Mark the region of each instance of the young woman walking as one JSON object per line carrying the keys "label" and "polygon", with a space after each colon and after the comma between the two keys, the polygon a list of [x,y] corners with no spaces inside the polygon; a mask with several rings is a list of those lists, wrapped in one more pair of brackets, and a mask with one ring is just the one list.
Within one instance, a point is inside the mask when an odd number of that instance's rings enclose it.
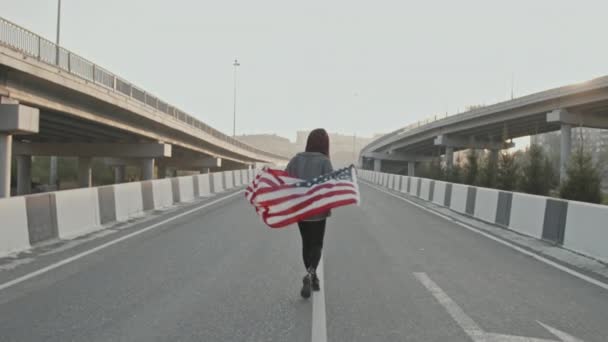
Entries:
{"label": "young woman walking", "polygon": [[[328,211],[317,215],[309,217],[299,222],[298,225],[302,240],[302,253],[304,265],[307,272],[303,279],[303,286],[301,290],[301,296],[305,298],[309,298],[312,290],[319,291],[320,287],[319,281],[316,272],[321,256],[326,223],[326,219],[332,214]],[[327,133],[324,129],[315,129],[308,136],[305,152],[299,153],[293,157],[287,166],[286,171],[290,176],[307,180],[312,179],[318,176],[332,172],[333,168],[329,158],[329,137]]]}

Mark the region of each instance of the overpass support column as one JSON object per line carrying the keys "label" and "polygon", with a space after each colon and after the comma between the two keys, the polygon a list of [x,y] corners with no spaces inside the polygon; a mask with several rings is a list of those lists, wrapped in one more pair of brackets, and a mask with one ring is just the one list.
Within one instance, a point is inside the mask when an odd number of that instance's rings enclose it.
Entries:
{"label": "overpass support column", "polygon": [[0,198],[10,197],[11,182],[11,173],[12,151],[12,138],[13,138],[11,134],[0,133]]}
{"label": "overpass support column", "polygon": [[114,182],[115,184],[124,183],[126,180],[126,165],[118,165],[114,167]]}
{"label": "overpass support column", "polygon": [[[56,156],[50,156],[50,160],[49,179],[49,186],[50,186],[54,187],[58,185],[58,157]],[[58,187],[54,190],[59,190]]]}
{"label": "overpass support column", "polygon": [[16,157],[17,161],[17,195],[25,195],[31,193],[31,166],[32,160],[31,156],[27,155],[20,155]]}
{"label": "overpass support column", "polygon": [[415,168],[416,162],[412,161],[409,161],[408,164],[408,176],[415,176]]}
{"label": "overpass support column", "polygon": [[561,136],[560,171],[560,182],[565,179],[566,175],[567,164],[570,158],[571,150],[571,125],[561,123]]}
{"label": "overpass support column", "polygon": [[10,197],[11,183],[11,166],[13,150],[13,134],[26,134],[37,133],[39,128],[39,110],[34,108],[21,105],[16,101],[12,99],[4,97],[0,97],[0,198]]}
{"label": "overpass support column", "polygon": [[154,158],[146,158],[142,160],[142,180],[150,180],[154,179],[154,164],[155,166]]}
{"label": "overpass support column", "polygon": [[451,170],[453,166],[454,152],[454,147],[449,147],[449,145],[446,149],[445,157],[446,167],[447,170]]}
{"label": "overpass support column", "polygon": [[380,172],[381,170],[381,165],[382,161],[379,159],[374,159],[374,163],[373,170],[377,172]]}
{"label": "overpass support column", "polygon": [[78,157],[78,181],[80,187],[92,187],[92,158],[84,157]]}

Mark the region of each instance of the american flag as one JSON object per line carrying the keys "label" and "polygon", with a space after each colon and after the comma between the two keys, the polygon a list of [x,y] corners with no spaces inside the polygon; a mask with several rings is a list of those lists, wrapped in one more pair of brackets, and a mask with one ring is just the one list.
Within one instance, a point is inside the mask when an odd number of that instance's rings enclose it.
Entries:
{"label": "american flag", "polygon": [[247,188],[245,192],[246,199],[255,207],[257,213],[266,224],[272,228],[280,228],[300,221],[308,217],[320,214],[337,207],[353,204],[359,204],[360,199],[355,169],[353,165],[315,178],[310,180],[306,180],[290,177],[285,171],[268,168],[264,168]]}

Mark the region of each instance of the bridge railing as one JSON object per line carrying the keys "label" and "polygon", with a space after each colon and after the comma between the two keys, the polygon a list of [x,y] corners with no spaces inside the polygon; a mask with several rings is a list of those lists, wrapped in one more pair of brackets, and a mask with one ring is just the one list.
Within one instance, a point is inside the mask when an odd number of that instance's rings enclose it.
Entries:
{"label": "bridge railing", "polygon": [[0,17],[0,44],[19,51],[40,61],[57,67],[67,72],[104,87],[127,96],[132,99],[172,117],[204,132],[244,150],[276,159],[285,159],[285,157],[267,152],[248,145],[217,130],[153,95],[86,59],[20,26]]}

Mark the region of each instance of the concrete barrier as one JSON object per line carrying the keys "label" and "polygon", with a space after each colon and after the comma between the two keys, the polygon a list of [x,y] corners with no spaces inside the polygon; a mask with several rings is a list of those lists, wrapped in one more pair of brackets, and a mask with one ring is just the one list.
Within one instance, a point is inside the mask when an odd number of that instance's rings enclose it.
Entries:
{"label": "concrete barrier", "polygon": [[242,184],[242,180],[240,174],[240,170],[236,170],[234,171],[233,172],[233,181],[234,187],[240,187]]}
{"label": "concrete barrier", "polygon": [[2,257],[12,253],[19,252],[30,248],[27,217],[26,206],[26,202],[24,197],[16,197],[10,198],[0,199],[0,216],[1,220],[0,237],[0,257]]}
{"label": "concrete barrier", "polygon": [[197,178],[198,182],[198,193],[199,197],[209,196],[211,193],[210,175],[208,174],[200,174],[195,176]]}
{"label": "concrete barrier", "polygon": [[223,171],[224,186],[226,190],[232,189],[234,186],[234,172],[232,171],[225,171],[224,173]]}
{"label": "concrete barrier", "polygon": [[95,187],[78,189],[55,192],[55,197],[58,237],[61,239],[69,239],[101,229],[100,211],[99,206],[98,191]]}
{"label": "concrete barrier", "polygon": [[26,196],[25,195],[28,229],[30,244],[32,244],[58,238],[55,202],[55,197],[54,193],[45,193],[43,194],[30,195]]}
{"label": "concrete barrier", "polygon": [[419,180],[421,180],[417,177],[408,177],[410,178],[409,193],[409,194],[413,196],[417,196],[418,192],[418,188]]}
{"label": "concrete barrier", "polygon": [[430,200],[430,188],[431,180],[429,179],[424,178],[420,179],[420,195],[419,193],[420,198],[426,201]]}
{"label": "concrete barrier", "polygon": [[251,182],[248,178],[248,175],[247,170],[241,170],[241,176],[242,184],[246,186]]}
{"label": "concrete barrier", "polygon": [[396,178],[394,174],[389,174],[388,177],[389,177],[388,181],[387,188],[392,189],[394,188],[395,180]]}
{"label": "concrete barrier", "polygon": [[217,172],[212,174],[211,173],[212,189],[213,193],[218,193],[224,191],[223,178],[223,173],[219,172]]}
{"label": "concrete barrier", "polygon": [[474,217],[487,222],[495,223],[496,219],[498,203],[498,199],[500,191],[494,189],[482,188],[478,187],[476,191],[476,198],[474,210]]}
{"label": "concrete barrier", "polygon": [[250,169],[249,168],[248,173],[249,182],[252,182],[255,177],[254,169]]}
{"label": "concrete barrier", "polygon": [[511,210],[509,224],[509,228],[523,234],[540,239],[542,235],[545,211],[547,199],[546,197],[532,195],[514,192],[512,197]]}
{"label": "concrete barrier", "polygon": [[408,191],[408,185],[409,177],[407,176],[401,176],[401,184],[400,191],[404,193],[407,193]]}
{"label": "concrete barrier", "polygon": [[447,183],[442,181],[435,181],[434,191],[433,198],[433,203],[443,206],[445,206],[445,199],[446,187]]}
{"label": "concrete barrier", "polygon": [[194,189],[193,176],[183,176],[181,177],[177,177],[177,181],[179,188],[179,202],[189,202],[194,201],[195,197],[194,196]]}
{"label": "concrete barrier", "polygon": [[569,201],[568,205],[564,239],[564,247],[587,255],[608,263],[608,206],[591,204],[573,201]]}
{"label": "concrete barrier", "polygon": [[150,182],[152,183],[153,199],[153,208],[157,210],[166,208],[170,207],[174,204],[173,197],[173,191],[171,181],[171,179],[160,179]]}
{"label": "concrete barrier", "polygon": [[468,190],[468,186],[461,184],[452,184],[452,188],[450,208],[451,209],[460,213],[466,213],[466,209]]}
{"label": "concrete barrier", "polygon": [[116,220],[121,222],[126,221],[132,218],[143,216],[143,204],[141,188],[141,183],[137,182],[133,182],[131,183],[126,183],[114,185],[116,212]]}
{"label": "concrete barrier", "polygon": [[98,199],[100,210],[100,222],[102,225],[117,221],[116,220],[116,208],[114,190],[114,186],[103,186],[97,188],[98,192]]}

